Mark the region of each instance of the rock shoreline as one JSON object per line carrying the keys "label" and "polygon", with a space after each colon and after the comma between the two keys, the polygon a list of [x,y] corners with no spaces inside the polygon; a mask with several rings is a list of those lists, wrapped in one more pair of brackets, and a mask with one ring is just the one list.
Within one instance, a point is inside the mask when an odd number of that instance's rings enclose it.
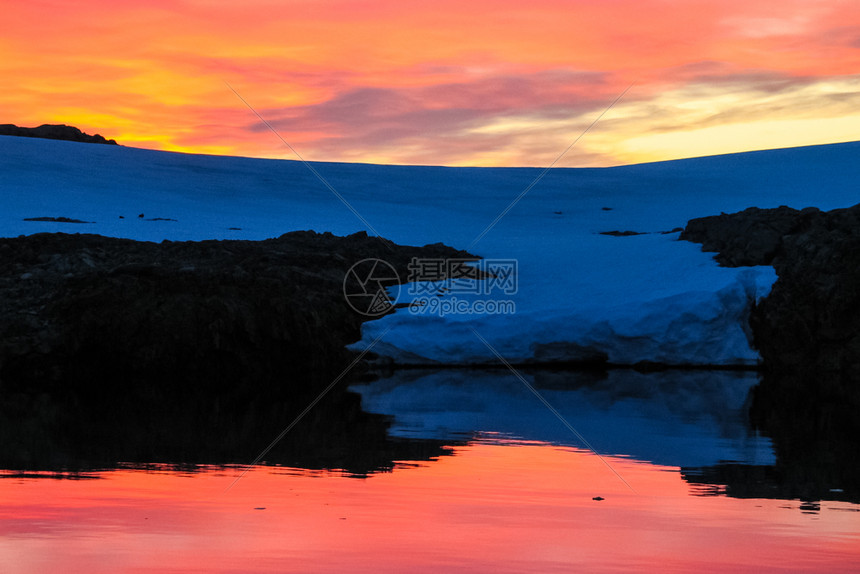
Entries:
{"label": "rock shoreline", "polygon": [[773,265],[778,277],[770,294],[751,309],[750,326],[765,369],[759,384],[753,389],[749,414],[752,427],[772,438],[777,461],[768,478],[743,476],[757,470],[738,466],[725,472],[713,468],[711,480],[725,485],[729,495],[760,497],[769,484],[775,496],[805,500],[860,500],[860,417],[856,416],[860,406],[860,205],[826,212],[813,208],[799,210],[783,207],[772,209],[751,208],[741,212],[691,220],[680,238],[703,244],[703,250],[717,253],[716,259],[726,266]]}
{"label": "rock shoreline", "polygon": [[[0,240],[0,385],[22,386],[117,376],[160,380],[261,381],[291,373],[307,375],[342,369],[353,356],[344,346],[359,340],[363,317],[348,306],[343,294],[343,278],[352,263],[375,257],[392,263],[405,278],[411,257],[476,258],[440,244],[421,248],[396,246],[361,233],[344,238],[310,232],[294,232],[266,241],[143,242],[90,235],[40,234]],[[779,278],[770,295],[753,307],[750,319],[754,340],[766,370],[779,373],[831,373],[838,382],[860,377],[860,206],[825,213],[813,208],[748,209],[742,212],[690,220],[680,239],[699,243],[725,266],[774,265]],[[610,367],[603,358],[598,367]]]}
{"label": "rock shoreline", "polygon": [[715,252],[717,261],[725,266],[773,265],[778,277],[769,295],[752,308],[750,320],[755,346],[760,353],[766,370],[793,375],[826,374],[832,378],[845,381],[860,381],[860,205],[852,207],[823,212],[815,208],[797,210],[784,206],[772,209],[750,208],[742,212],[695,219],[689,222],[679,239],[701,243],[704,251]]}
{"label": "rock shoreline", "polygon": [[211,388],[244,386],[250,389],[268,385],[298,385],[302,379],[336,376],[354,357],[344,346],[360,339],[360,324],[368,318],[351,309],[343,293],[344,278],[351,265],[366,258],[378,258],[389,262],[403,279],[408,276],[408,265],[413,257],[476,259],[469,254],[440,244],[417,247],[398,246],[362,232],[346,237],[302,231],[263,241],[144,242],[82,234],[42,234],[0,239],[0,383],[3,389],[44,389],[49,391],[112,384],[129,384]]}

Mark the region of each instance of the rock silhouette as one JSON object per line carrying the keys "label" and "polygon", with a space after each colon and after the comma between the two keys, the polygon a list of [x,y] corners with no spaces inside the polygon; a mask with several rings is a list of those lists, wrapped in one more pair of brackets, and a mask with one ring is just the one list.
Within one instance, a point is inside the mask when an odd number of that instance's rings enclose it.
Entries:
{"label": "rock silhouette", "polygon": [[778,276],[770,295],[753,308],[750,321],[755,343],[767,369],[793,375],[829,373],[828,380],[860,381],[860,206],[823,212],[815,208],[797,210],[786,207],[771,209],[751,208],[741,212],[691,220],[680,238],[703,244],[703,250],[719,252],[716,258],[724,266],[773,265]]}
{"label": "rock silhouette", "polygon": [[45,124],[34,128],[20,127],[13,124],[2,124],[0,127],[0,135],[73,141],[77,142],[118,145],[116,141],[112,139],[107,139],[98,134],[94,135],[87,134],[75,127],[62,124],[55,125]]}
{"label": "rock silhouette", "polygon": [[422,247],[397,246],[363,233],[342,237],[309,231],[292,233],[264,241],[143,242],[81,234],[44,234],[0,239],[0,354],[0,384],[5,388],[57,390],[85,386],[121,385],[235,387],[259,388],[269,385],[301,385],[308,376],[323,377],[341,372],[353,357],[344,346],[359,339],[362,317],[349,306],[343,293],[344,277],[354,262],[375,257],[389,262],[404,280],[407,276],[411,257],[475,257],[440,244]]}

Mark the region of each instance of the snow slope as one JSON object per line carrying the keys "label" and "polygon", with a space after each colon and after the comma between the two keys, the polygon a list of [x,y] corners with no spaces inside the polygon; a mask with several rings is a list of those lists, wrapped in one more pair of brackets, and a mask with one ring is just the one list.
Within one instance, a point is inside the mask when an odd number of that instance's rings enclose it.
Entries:
{"label": "snow slope", "polygon": [[[370,225],[371,230],[300,162],[196,155],[3,136],[0,141],[0,235],[11,236],[47,231],[83,232],[153,241],[221,238],[262,239],[302,228],[344,235],[366,229],[399,243],[420,245],[441,241],[491,259],[517,260],[517,293],[492,292],[482,297],[515,303],[514,314],[413,314],[405,309],[364,325],[364,345],[385,333],[377,350],[447,362],[496,361],[495,355],[477,335],[510,361],[530,360],[542,345],[558,343],[555,348],[594,347],[608,352],[611,362],[630,363],[642,360],[695,364],[751,364],[759,358],[748,342],[743,320],[750,300],[765,295],[776,277],[770,268],[722,269],[695,244],[677,241],[677,233],[659,233],[683,226],[691,218],[750,207],[846,207],[858,202],[860,142],[758,152],[610,168],[552,170],[475,244],[470,245],[543,170],[531,168],[457,168],[318,163],[312,165]],[[93,222],[85,224],[22,221],[44,216],[73,218]],[[644,235],[613,237],[598,232],[631,229]],[[479,296],[449,292],[445,297],[470,302]]]}

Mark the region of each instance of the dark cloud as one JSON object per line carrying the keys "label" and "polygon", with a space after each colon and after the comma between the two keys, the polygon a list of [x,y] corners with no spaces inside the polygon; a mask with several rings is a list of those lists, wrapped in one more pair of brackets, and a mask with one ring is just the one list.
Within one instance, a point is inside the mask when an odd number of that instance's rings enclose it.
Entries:
{"label": "dark cloud", "polygon": [[[472,133],[475,129],[514,118],[547,125],[605,108],[615,95],[604,74],[561,71],[517,76],[511,75],[482,77],[475,80],[412,88],[395,88],[363,87],[346,90],[319,104],[264,111],[264,115],[278,131],[286,133],[322,133],[335,135],[318,139],[312,143],[315,151],[336,156],[353,153],[357,150],[385,150],[388,154],[396,152],[412,157],[407,150],[420,146],[440,162],[484,152],[500,152],[511,135]],[[268,129],[258,122],[248,127],[257,132]]]}
{"label": "dark cloud", "polygon": [[662,72],[663,81],[674,85],[674,87],[693,86],[709,88],[715,91],[730,88],[746,91],[755,91],[771,93],[777,93],[793,89],[798,86],[807,85],[821,80],[821,78],[785,73],[769,70],[760,70],[745,68],[725,62],[710,60],[692,62]]}

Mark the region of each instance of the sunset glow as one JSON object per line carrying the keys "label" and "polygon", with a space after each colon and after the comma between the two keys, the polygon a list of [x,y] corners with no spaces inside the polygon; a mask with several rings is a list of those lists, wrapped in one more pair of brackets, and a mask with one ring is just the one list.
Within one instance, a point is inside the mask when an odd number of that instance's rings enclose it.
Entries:
{"label": "sunset glow", "polygon": [[[234,472],[214,469],[199,474],[129,471],[105,472],[100,480],[0,480],[0,558],[26,572],[55,570],[73,557],[78,572],[246,571],[381,572],[493,571],[498,572],[550,571],[562,564],[575,564],[584,571],[613,572],[634,566],[640,572],[726,572],[744,563],[749,572],[779,572],[788,563],[799,571],[851,572],[857,554],[856,517],[839,503],[824,503],[819,515],[802,514],[797,501],[749,500],[689,496],[690,488],[674,469],[614,458],[610,463],[638,489],[630,492],[599,460],[589,454],[535,444],[516,446],[472,445],[433,462],[364,480],[289,468],[256,468],[228,491]],[[744,510],[754,506],[754,519],[745,519]],[[707,526],[694,526],[703,515],[708,517]],[[810,539],[809,528],[822,538]]]}
{"label": "sunset glow", "polygon": [[492,2],[292,1],[256,0],[236,2],[106,0],[5,2],[1,12],[0,67],[5,89],[0,94],[1,122],[29,126],[63,122],[132,146],[178,151],[281,158],[295,157],[228,88],[232,86],[308,160],[457,165],[549,165],[627,86],[634,86],[569,153],[561,166],[613,165],[747,150],[860,140],[860,4],[853,1],[698,0],[689,2],[654,0]]}

